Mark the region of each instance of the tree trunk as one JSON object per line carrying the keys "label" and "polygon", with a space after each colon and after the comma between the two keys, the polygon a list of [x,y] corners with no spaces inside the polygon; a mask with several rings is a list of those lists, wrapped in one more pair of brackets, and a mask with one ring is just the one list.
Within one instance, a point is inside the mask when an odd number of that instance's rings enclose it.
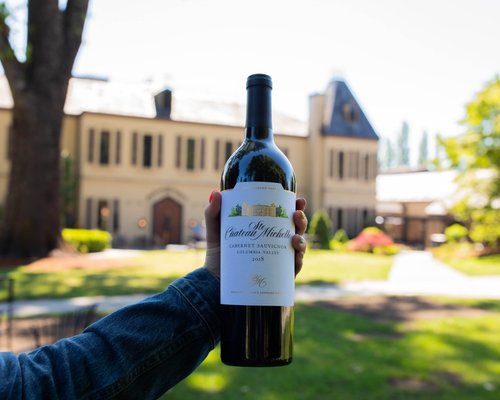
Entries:
{"label": "tree trunk", "polygon": [[58,246],[60,238],[59,203],[59,170],[60,136],[63,114],[60,100],[50,101],[30,92],[26,92],[19,96],[13,112],[13,132],[10,145],[11,169],[5,209],[4,222],[0,239],[0,253],[9,256],[21,255],[31,257],[43,256]]}
{"label": "tree trunk", "polygon": [[15,56],[9,41],[9,29],[6,23],[8,15],[4,9],[0,9],[0,56],[14,100],[12,133],[9,144],[11,168],[2,224],[0,226],[0,256],[35,257],[45,256],[61,242],[60,227],[60,140],[65,98],[73,64],[80,45],[89,0],[67,0],[65,10],[59,10],[58,0],[30,0],[28,4],[28,41],[25,62],[21,63]]}

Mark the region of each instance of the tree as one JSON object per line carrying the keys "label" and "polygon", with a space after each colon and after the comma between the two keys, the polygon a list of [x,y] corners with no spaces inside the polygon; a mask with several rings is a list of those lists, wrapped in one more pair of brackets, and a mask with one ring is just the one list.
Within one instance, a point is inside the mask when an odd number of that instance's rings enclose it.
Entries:
{"label": "tree", "polygon": [[64,105],[69,81],[75,58],[80,46],[89,0],[68,0],[64,9],[60,9],[58,0],[28,0],[27,41],[25,51],[25,61],[19,61],[9,38],[10,30],[8,23],[9,13],[4,3],[0,3],[0,59],[13,96],[12,129],[9,145],[11,168],[3,218],[0,228],[0,255],[36,257],[45,255],[60,244],[60,167],[60,139]]}
{"label": "tree", "polygon": [[382,138],[379,148],[379,164],[382,170],[387,170],[394,166],[394,151],[392,141],[388,138]]}
{"label": "tree", "polygon": [[399,135],[397,140],[398,152],[398,166],[409,166],[410,160],[409,137],[409,127],[408,123],[404,120],[402,127],[402,129]]}
{"label": "tree", "polygon": [[419,148],[419,155],[418,164],[421,166],[425,165],[428,161],[429,160],[428,149],[428,132],[424,131],[421,138]]}
{"label": "tree", "polygon": [[465,132],[458,136],[439,139],[441,145],[444,149],[451,165],[461,170],[459,181],[464,195],[460,201],[456,203],[452,210],[456,218],[470,224],[470,237],[474,240],[483,242],[493,247],[498,246],[500,239],[500,190],[500,78],[496,77],[484,87],[466,107],[466,115],[462,123],[465,127]]}

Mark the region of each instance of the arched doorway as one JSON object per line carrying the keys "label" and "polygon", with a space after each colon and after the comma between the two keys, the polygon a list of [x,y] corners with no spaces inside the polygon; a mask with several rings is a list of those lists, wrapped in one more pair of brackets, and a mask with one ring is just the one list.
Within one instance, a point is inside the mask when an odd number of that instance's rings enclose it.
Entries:
{"label": "arched doorway", "polygon": [[177,244],[181,242],[182,205],[172,199],[167,197],[154,204],[153,209],[153,233],[155,242],[162,245],[173,244]]}

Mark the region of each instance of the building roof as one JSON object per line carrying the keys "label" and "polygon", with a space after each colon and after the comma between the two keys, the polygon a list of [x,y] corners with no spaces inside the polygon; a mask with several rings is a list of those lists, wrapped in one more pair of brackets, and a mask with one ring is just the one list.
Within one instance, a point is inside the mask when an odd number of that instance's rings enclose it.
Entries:
{"label": "building roof", "polygon": [[417,172],[396,173],[381,174],[377,176],[376,184],[377,200],[377,212],[399,214],[403,212],[402,203],[412,203],[421,202],[428,203],[425,209],[427,214],[439,216],[447,215],[449,209],[460,197],[458,185],[456,179],[458,175],[458,171],[421,171]]}
{"label": "building roof", "polygon": [[434,171],[416,172],[385,174],[379,174],[376,181],[377,193],[377,201],[388,202],[427,202],[451,197],[457,192],[458,187],[455,181],[458,174],[454,169],[450,171]]}
{"label": "building roof", "polygon": [[326,93],[323,130],[323,134],[329,136],[343,136],[374,140],[378,140],[379,138],[354,96],[347,85],[343,80],[332,80],[327,88]]}
{"label": "building roof", "polygon": [[[151,118],[156,118],[154,95],[160,91],[146,83],[125,83],[92,78],[72,78],[69,84],[65,107],[65,113],[71,115],[79,115],[84,112],[91,112]],[[216,101],[212,99],[204,99],[173,91],[172,109],[171,120],[180,121],[235,126],[244,126],[246,109],[243,104]],[[273,123],[274,131],[278,133],[297,136],[307,136],[307,123],[282,113],[273,111]],[[11,108],[13,104],[8,84],[4,74],[0,78],[0,107]]]}

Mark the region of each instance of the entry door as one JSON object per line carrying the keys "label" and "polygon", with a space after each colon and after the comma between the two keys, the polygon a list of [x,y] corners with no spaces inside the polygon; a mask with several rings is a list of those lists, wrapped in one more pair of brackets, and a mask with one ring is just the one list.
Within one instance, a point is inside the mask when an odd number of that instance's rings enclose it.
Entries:
{"label": "entry door", "polygon": [[163,245],[172,244],[177,244],[181,242],[181,232],[182,210],[182,206],[171,198],[166,198],[156,203],[153,210],[154,222],[153,232],[155,241],[156,242]]}

